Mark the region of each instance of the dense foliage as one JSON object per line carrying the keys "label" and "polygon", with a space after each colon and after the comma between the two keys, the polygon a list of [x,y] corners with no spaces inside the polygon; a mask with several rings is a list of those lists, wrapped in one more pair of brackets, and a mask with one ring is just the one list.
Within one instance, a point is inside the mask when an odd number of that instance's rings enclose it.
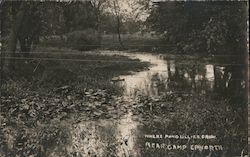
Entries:
{"label": "dense foliage", "polygon": [[191,53],[210,54],[240,53],[243,54],[246,50],[246,40],[247,36],[246,32],[247,26],[247,2],[211,2],[204,3],[202,2],[166,2],[158,3],[154,9],[152,9],[150,16],[147,21],[148,25],[154,30],[165,35],[162,38],[164,44],[168,45],[173,48],[175,52],[193,54]]}
{"label": "dense foliage", "polygon": [[69,47],[72,47],[73,49],[82,50],[89,50],[94,49],[99,47],[100,43],[98,36],[98,34],[95,30],[91,29],[87,29],[83,31],[75,31],[68,34],[67,35],[67,41],[69,45]]}

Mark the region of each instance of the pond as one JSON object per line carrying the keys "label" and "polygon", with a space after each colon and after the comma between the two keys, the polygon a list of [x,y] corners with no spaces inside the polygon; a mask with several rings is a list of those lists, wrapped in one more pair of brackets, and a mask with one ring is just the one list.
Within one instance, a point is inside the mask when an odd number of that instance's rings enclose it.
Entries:
{"label": "pond", "polygon": [[[237,129],[243,128],[245,121],[244,117],[245,111],[243,111],[246,97],[244,93],[245,89],[244,65],[238,64],[232,65],[220,60],[220,58],[212,60],[192,57],[182,58],[179,56],[157,55],[146,53],[108,52],[101,52],[110,55],[123,55],[134,59],[138,59],[142,62],[148,62],[152,65],[143,71],[133,72],[127,75],[122,75],[114,79],[113,83],[123,87],[124,91],[121,99],[130,106],[126,114],[117,119],[108,119],[85,121],[75,124],[71,132],[72,138],[72,142],[68,147],[71,152],[75,152],[75,156],[144,156],[186,156],[190,154],[201,156],[205,154],[213,156],[217,155],[222,156],[228,153],[239,155],[245,146],[244,140],[244,129],[238,130]],[[167,135],[183,135],[187,136],[196,135],[210,135],[218,137],[211,141],[198,139],[197,141],[184,139],[183,140],[171,138],[163,138]],[[179,145],[186,145],[190,146],[192,143],[202,145],[220,145],[224,149],[213,150],[185,150]],[[218,126],[231,120],[231,127]],[[217,119],[216,118],[220,120],[212,124],[203,125],[204,121],[208,123]],[[233,114],[235,110],[242,118],[237,118]],[[233,146],[227,143],[234,142],[235,149],[229,149]],[[213,114],[205,114],[211,109]],[[196,110],[199,106],[205,110]],[[205,117],[198,117],[204,113]],[[211,128],[212,126],[225,128]],[[226,131],[231,131],[227,135]],[[201,122],[196,119],[202,119]],[[175,146],[180,148],[174,149]],[[184,124],[186,128],[183,130]],[[188,123],[187,125],[182,123]]]}

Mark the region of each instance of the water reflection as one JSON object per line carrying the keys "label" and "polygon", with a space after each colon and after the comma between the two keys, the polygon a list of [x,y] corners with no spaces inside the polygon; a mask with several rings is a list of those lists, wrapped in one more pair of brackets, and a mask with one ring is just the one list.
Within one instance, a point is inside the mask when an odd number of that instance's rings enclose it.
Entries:
{"label": "water reflection", "polygon": [[[127,56],[134,59],[139,59],[143,62],[150,62],[151,66],[147,69],[143,71],[133,73],[129,75],[120,76],[121,81],[115,82],[125,88],[123,98],[124,100],[133,102],[140,96],[146,96],[153,99],[157,99],[166,93],[170,93],[177,96],[190,95],[190,100],[193,100],[192,95],[203,95],[207,100],[204,101],[214,101],[219,99],[224,100],[229,100],[229,106],[236,110],[240,117],[231,124],[238,123],[236,129],[237,128],[244,128],[246,120],[245,117],[246,112],[244,111],[247,100],[245,98],[245,82],[246,77],[244,74],[246,70],[244,66],[238,66],[222,63],[218,64],[215,60],[211,61],[202,61],[197,59],[181,60],[177,58],[170,58],[149,54],[137,54],[113,52],[109,52],[109,55],[113,55],[117,54]],[[142,118],[138,115],[134,115],[132,110],[129,110],[127,114],[118,120],[101,120],[89,122],[82,122],[76,126],[72,131],[72,145],[70,148],[72,152],[76,152],[84,156],[92,155],[101,156],[158,156],[171,156],[171,152],[167,152],[163,150],[145,149],[145,140],[142,136],[146,134],[165,134],[168,130],[165,126],[160,123],[151,122],[150,125],[145,125],[138,120],[138,119]],[[186,156],[186,153],[180,152],[181,156]],[[178,122],[172,122],[171,125],[177,125]],[[240,144],[240,148],[245,147]],[[235,151],[240,151],[237,147]],[[161,141],[164,142],[172,142],[170,141]],[[229,140],[228,143],[233,142]]]}
{"label": "water reflection", "polygon": [[130,55],[131,58],[138,58],[143,62],[150,62],[152,65],[148,70],[139,72],[132,75],[121,76],[121,78],[125,80],[122,84],[125,88],[125,93],[123,94],[130,97],[134,97],[140,94],[141,95],[145,95],[158,96],[159,94],[157,88],[157,83],[160,81],[166,81],[168,77],[168,71],[167,73],[168,67],[166,61],[150,54],[136,54],[132,56]]}
{"label": "water reflection", "polygon": [[135,97],[139,95],[145,95],[153,97],[161,96],[161,92],[171,91],[176,92],[185,92],[189,93],[190,91],[195,92],[203,91],[205,88],[207,92],[208,91],[214,89],[214,65],[210,64],[194,64],[188,60],[187,63],[181,63],[179,64],[177,60],[172,59],[168,60],[164,59],[160,56],[156,56],[151,54],[133,54],[135,55],[127,54],[124,55],[129,55],[132,58],[138,58],[144,62],[149,62],[153,65],[149,69],[145,71],[138,72],[133,75],[120,76],[125,81],[120,82],[125,88],[125,95],[131,97]]}

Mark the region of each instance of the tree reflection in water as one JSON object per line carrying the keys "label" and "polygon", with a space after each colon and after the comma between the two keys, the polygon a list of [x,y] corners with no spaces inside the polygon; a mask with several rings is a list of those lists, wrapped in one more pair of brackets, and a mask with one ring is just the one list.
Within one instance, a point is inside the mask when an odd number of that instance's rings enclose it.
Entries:
{"label": "tree reflection in water", "polygon": [[[221,143],[224,147],[224,151],[218,151],[217,155],[224,156],[239,154],[246,145],[247,129],[246,125],[247,119],[247,113],[246,78],[246,67],[243,60],[237,63],[231,64],[224,61],[218,60],[214,62],[193,60],[186,61],[170,60],[166,59],[166,65],[167,73],[162,72],[151,75],[145,75],[151,78],[150,84],[147,89],[152,92],[143,92],[148,94],[149,100],[145,101],[146,97],[142,98],[142,102],[146,104],[149,101],[153,101],[154,109],[144,107],[143,111],[146,118],[149,114],[153,120],[150,121],[140,129],[142,134],[150,134],[163,135],[167,133],[172,134],[212,134],[217,136],[218,138],[215,143]],[[150,154],[156,154],[160,155],[165,154],[171,155],[171,154],[183,156],[183,151],[176,151],[179,153],[173,153],[173,151],[166,152],[166,150],[148,149],[143,148],[146,141],[145,139],[139,139],[137,143],[141,143],[141,152],[142,156],[148,156]],[[173,143],[172,141],[158,139],[159,140],[152,140],[164,143]],[[186,144],[187,141],[175,141],[174,143],[181,144]],[[135,96],[139,97],[144,94],[136,92]],[[208,151],[204,151],[200,156],[211,153]],[[161,98],[158,102],[154,102],[153,98]],[[185,116],[178,114],[183,110]],[[178,105],[178,101],[182,101],[182,106]],[[204,115],[195,117],[196,114],[202,114]],[[170,112],[175,107],[174,113]],[[183,127],[184,123],[188,124],[184,128]],[[204,143],[204,141],[198,141],[198,143]],[[199,108],[203,108],[205,110],[200,110]],[[194,119],[198,117],[198,121]],[[169,114],[167,116],[163,114]],[[235,58],[230,59],[235,60]]]}

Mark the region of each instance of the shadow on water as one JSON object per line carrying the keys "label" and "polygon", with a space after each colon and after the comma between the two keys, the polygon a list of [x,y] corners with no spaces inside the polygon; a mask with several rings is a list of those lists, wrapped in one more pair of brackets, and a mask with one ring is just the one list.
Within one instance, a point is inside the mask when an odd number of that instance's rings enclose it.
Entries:
{"label": "shadow on water", "polygon": [[[227,156],[240,155],[246,144],[246,132],[245,128],[246,118],[246,98],[245,94],[246,86],[245,66],[240,64],[228,64],[227,62],[215,59],[212,61],[193,58],[194,59],[179,59],[175,57],[139,53],[133,54],[122,52],[102,52],[111,55],[117,54],[127,56],[134,59],[138,59],[143,62],[150,62],[151,66],[143,71],[133,72],[128,75],[121,75],[115,83],[125,88],[122,99],[131,105],[127,113],[118,120],[106,120],[84,121],[77,124],[71,129],[72,143],[67,147],[71,152],[75,152],[75,156],[147,156],[203,156],[207,155],[212,156]],[[174,149],[172,145],[185,145],[189,148],[192,144],[207,145],[212,145],[219,144],[223,146],[223,150],[205,150]],[[211,141],[207,140],[174,139],[164,138],[165,134],[172,135],[215,135],[217,138]]]}

